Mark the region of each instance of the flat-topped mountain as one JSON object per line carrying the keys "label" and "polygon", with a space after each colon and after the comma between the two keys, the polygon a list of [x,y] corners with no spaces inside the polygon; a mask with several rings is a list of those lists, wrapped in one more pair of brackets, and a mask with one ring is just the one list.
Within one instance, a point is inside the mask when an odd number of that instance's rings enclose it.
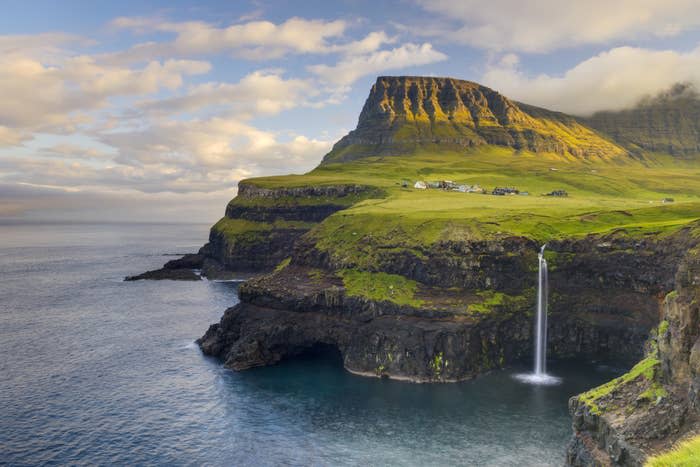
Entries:
{"label": "flat-topped mountain", "polygon": [[402,154],[420,147],[439,145],[444,148],[469,147],[488,144],[505,146],[519,150],[553,153],[567,157],[591,159],[608,159],[627,156],[627,151],[596,131],[567,115],[515,102],[489,88],[473,82],[447,78],[423,77],[379,77],[372,87],[358,121],[357,128],[339,141],[323,162],[347,161],[370,155],[391,155]]}

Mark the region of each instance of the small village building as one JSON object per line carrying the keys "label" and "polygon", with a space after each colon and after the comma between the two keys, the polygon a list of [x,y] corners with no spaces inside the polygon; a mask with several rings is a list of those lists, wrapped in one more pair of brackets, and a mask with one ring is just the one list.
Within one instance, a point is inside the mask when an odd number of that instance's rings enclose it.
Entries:
{"label": "small village building", "polygon": [[424,190],[428,188],[427,184],[423,181],[416,181],[414,185],[415,190],[416,189],[420,189]]}
{"label": "small village building", "polygon": [[662,201],[663,204],[672,203],[674,202],[674,199],[672,198],[666,198],[662,199]]}
{"label": "small village building", "polygon": [[495,187],[492,192],[492,195],[500,196],[509,195],[515,195],[519,193],[518,189],[514,187]]}
{"label": "small village building", "polygon": [[568,192],[564,190],[555,190],[551,192],[546,194],[546,196],[559,197],[568,197]]}

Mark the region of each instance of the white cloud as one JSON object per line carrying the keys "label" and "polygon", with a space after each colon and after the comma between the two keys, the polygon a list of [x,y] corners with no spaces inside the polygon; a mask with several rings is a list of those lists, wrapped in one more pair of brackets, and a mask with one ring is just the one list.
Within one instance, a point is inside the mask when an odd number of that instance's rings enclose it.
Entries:
{"label": "white cloud", "polygon": [[363,76],[381,73],[385,71],[429,64],[439,62],[447,59],[446,55],[434,49],[430,43],[420,45],[408,43],[392,49],[377,51],[367,54],[347,56],[334,65],[311,65],[307,68],[326,82],[342,86],[350,85],[358,79]]}
{"label": "white cloud", "polygon": [[223,183],[235,183],[243,176],[261,174],[263,170],[281,174],[293,167],[305,171],[311,169],[331,147],[331,141],[322,141],[298,136],[288,142],[280,141],[277,134],[259,129],[236,119],[215,117],[205,120],[183,121],[163,121],[143,130],[102,135],[102,142],[117,149],[119,154],[115,161],[121,164],[135,167],[158,166],[187,171],[192,174],[217,174],[218,180],[212,180],[212,187],[221,187]]}
{"label": "white cloud", "polygon": [[[603,44],[626,39],[670,36],[700,26],[700,17],[697,0],[597,0],[577,1],[543,0],[532,2],[516,0],[417,0],[422,7],[443,17],[440,26],[424,32],[483,49],[499,51],[545,52],[557,49],[589,44]],[[455,27],[449,28],[444,25],[452,21]]]}
{"label": "white cloud", "polygon": [[158,114],[189,112],[208,107],[215,106],[225,108],[227,113],[234,113],[238,115],[273,115],[292,108],[312,104],[309,100],[320,93],[310,80],[298,79],[285,79],[276,73],[268,73],[261,71],[255,71],[245,76],[238,83],[205,83],[191,87],[185,95],[148,101],[140,104],[139,108]]}
{"label": "white cloud", "polygon": [[49,65],[31,55],[14,53],[0,56],[0,94],[3,98],[0,107],[0,124],[7,130],[0,130],[0,141],[16,140],[36,131],[73,132],[77,126],[90,120],[89,112],[107,105],[109,98],[145,95],[164,89],[176,89],[183,84],[183,76],[204,73],[210,69],[208,62],[188,60],[169,60],[162,62],[153,61],[139,68],[109,66],[101,64],[89,56],[58,57]]}
{"label": "white cloud", "polygon": [[617,110],[631,107],[644,97],[653,95],[679,82],[688,82],[700,89],[700,47],[686,53],[668,50],[660,51],[628,47],[619,47],[599,54],[580,63],[559,76],[546,75],[528,76],[517,69],[517,60],[508,59],[488,69],[482,78],[483,83],[514,99],[543,107],[575,114],[586,115],[599,110]]}
{"label": "white cloud", "polygon": [[266,60],[280,58],[289,54],[327,54],[334,53],[351,54],[368,53],[379,49],[382,45],[394,43],[396,39],[390,37],[383,31],[374,31],[369,33],[362,39],[348,41],[344,36],[349,24],[342,20],[327,21],[323,20],[311,20],[295,17],[278,24],[267,21],[254,21],[222,27],[201,21],[181,22],[171,22],[156,18],[132,17],[122,17],[112,21],[112,26],[118,29],[127,29],[142,34],[153,32],[169,33],[175,36],[172,40],[160,42],[144,42],[136,45],[127,50],[102,55],[101,59],[106,62],[116,64],[133,63],[160,57],[183,57],[227,53],[250,60]]}
{"label": "white cloud", "polygon": [[171,42],[141,44],[122,54],[115,54],[114,59],[138,60],[148,57],[167,55],[184,56],[211,54],[229,51],[251,58],[264,59],[277,58],[289,53],[326,53],[332,50],[328,40],[342,37],[347,27],[346,22],[341,20],[329,21],[292,18],[278,24],[267,21],[252,21],[221,28],[208,23],[199,21],[183,22],[169,22],[154,18],[140,18],[118,18],[111,23],[114,27],[133,30],[137,32],[156,31],[175,34],[175,39]]}
{"label": "white cloud", "polygon": [[22,134],[19,132],[5,126],[0,125],[0,147],[7,146],[14,146],[18,145],[23,141],[27,139],[27,136]]}

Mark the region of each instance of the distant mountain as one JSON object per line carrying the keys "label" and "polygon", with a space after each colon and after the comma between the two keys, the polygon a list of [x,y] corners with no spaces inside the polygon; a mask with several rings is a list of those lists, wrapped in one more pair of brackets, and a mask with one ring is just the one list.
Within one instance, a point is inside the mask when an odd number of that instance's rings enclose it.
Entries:
{"label": "distant mountain", "polygon": [[599,131],[608,135],[632,152],[640,152],[644,151],[670,154],[678,158],[692,158],[700,155],[700,94],[688,84],[677,84],[668,91],[653,98],[644,99],[632,109],[614,112],[600,112],[587,119],[582,119],[582,123],[586,124]]}
{"label": "distant mountain", "polygon": [[419,77],[379,77],[372,88],[359,118],[357,128],[339,141],[323,162],[346,161],[372,155],[390,155],[403,154],[419,146],[438,145],[442,148],[475,146],[489,144],[504,146],[540,153],[554,153],[565,157],[607,159],[628,155],[626,150],[571,116],[512,101],[494,90],[476,83],[449,78]]}

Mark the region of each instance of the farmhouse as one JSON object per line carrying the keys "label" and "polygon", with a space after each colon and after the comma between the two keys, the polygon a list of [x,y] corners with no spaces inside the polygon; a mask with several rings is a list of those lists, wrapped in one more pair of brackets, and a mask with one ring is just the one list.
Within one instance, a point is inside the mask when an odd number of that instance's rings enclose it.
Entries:
{"label": "farmhouse", "polygon": [[507,195],[515,195],[519,193],[518,189],[514,187],[495,187],[492,191],[492,195],[502,196]]}

